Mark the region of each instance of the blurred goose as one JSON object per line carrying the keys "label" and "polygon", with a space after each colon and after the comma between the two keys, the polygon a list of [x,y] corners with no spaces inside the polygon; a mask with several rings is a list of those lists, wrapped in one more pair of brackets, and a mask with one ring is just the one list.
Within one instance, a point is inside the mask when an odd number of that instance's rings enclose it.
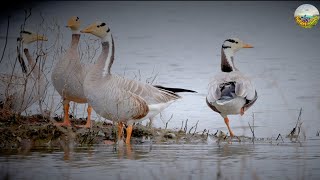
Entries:
{"label": "blurred goose", "polygon": [[152,118],[158,114],[172,103],[181,97],[175,93],[165,89],[167,88],[161,86],[157,87],[138,81],[125,78],[111,73],[111,69],[114,59],[114,51],[115,51],[113,38],[109,28],[106,23],[97,22],[80,31],[84,33],[90,33],[100,38],[102,45],[102,51],[95,65],[88,73],[84,82],[84,90],[90,104],[96,112],[98,114],[105,118],[118,123],[118,140],[120,140],[122,136],[122,129],[125,122],[128,126],[126,130],[127,134],[126,140],[126,144],[130,144],[130,140],[132,131],[132,126],[134,122],[138,122],[148,118]]}
{"label": "blurred goose", "polygon": [[[68,21],[67,27],[71,29],[72,33],[72,38],[70,46],[67,50],[66,54],[64,55],[62,59],[58,62],[53,70],[51,78],[53,83],[54,88],[56,89],[63,99],[64,119],[63,123],[57,123],[57,125],[71,126],[68,113],[69,109],[69,105],[70,101],[78,103],[87,103],[87,100],[84,94],[83,89],[83,84],[86,73],[86,69],[87,69],[84,65],[80,63],[80,58],[78,48],[80,37],[80,30],[79,32],[80,25],[80,21],[79,17],[73,16]],[[92,109],[90,104],[87,109],[88,116],[86,124],[84,127],[89,128],[91,127],[91,113]]]}
{"label": "blurred goose", "polygon": [[25,65],[19,48],[18,49],[18,58],[22,68],[24,75],[0,74],[0,104],[8,107],[15,112],[19,114],[29,107],[43,96],[45,92],[47,82],[45,76],[39,67],[30,54],[28,49],[28,45],[34,42],[41,41],[47,41],[47,38],[41,35],[32,32],[26,31],[21,31],[18,40],[22,43],[22,47],[25,47],[24,53],[28,61],[29,71]]}
{"label": "blurred goose", "polygon": [[243,48],[253,48],[253,46],[247,44],[236,38],[225,40],[222,46],[221,51],[221,72],[217,74],[209,84],[209,88],[208,93],[206,99],[207,105],[214,111],[219,113],[224,119],[226,125],[229,131],[231,138],[234,134],[229,125],[229,120],[227,116],[233,114],[238,114],[243,115],[245,111],[253,105],[257,99],[257,93],[250,79],[242,73],[235,67],[234,58],[234,53]]}

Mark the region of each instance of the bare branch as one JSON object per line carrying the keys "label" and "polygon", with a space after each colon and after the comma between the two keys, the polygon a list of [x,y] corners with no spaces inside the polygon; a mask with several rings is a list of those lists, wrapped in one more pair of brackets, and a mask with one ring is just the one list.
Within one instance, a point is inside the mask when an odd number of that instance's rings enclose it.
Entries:
{"label": "bare branch", "polygon": [[[165,125],[165,129],[167,129],[168,124],[171,120],[173,118],[173,114],[171,114],[170,118],[166,121]],[[164,122],[162,114],[160,112],[160,119]]]}
{"label": "bare branch", "polygon": [[278,138],[277,136],[276,140],[277,142],[279,138],[279,136],[284,144],[284,141],[280,133],[279,132]]}
{"label": "bare branch", "polygon": [[252,128],[249,122],[248,122],[250,130],[251,130],[252,134],[252,141],[254,145],[255,136],[254,129],[254,122],[255,118],[254,117],[254,113],[252,114],[253,120],[253,124]]}
{"label": "bare branch", "polygon": [[0,61],[1,64],[2,61],[6,50],[8,39],[8,35],[10,23],[10,16],[8,16],[7,25],[7,27],[6,34],[4,47]]}
{"label": "bare branch", "polygon": [[187,127],[188,119],[187,118],[185,125],[184,130],[185,134],[187,131]]}

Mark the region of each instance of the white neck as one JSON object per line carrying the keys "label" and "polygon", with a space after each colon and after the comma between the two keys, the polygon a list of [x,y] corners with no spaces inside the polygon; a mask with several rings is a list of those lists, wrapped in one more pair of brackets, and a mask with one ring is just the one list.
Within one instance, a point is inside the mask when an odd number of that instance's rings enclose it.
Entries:
{"label": "white neck", "polygon": [[75,30],[71,29],[73,35],[74,34],[80,34],[80,30]]}
{"label": "white neck", "polygon": [[104,77],[109,73],[108,69],[109,65],[112,61],[111,62],[112,48],[113,44],[112,43],[112,37],[111,33],[108,33],[107,36],[106,36],[102,38],[101,37],[101,41],[102,43],[107,42],[109,43],[108,55],[107,56],[103,70],[102,75],[102,77]]}
{"label": "white neck", "polygon": [[110,32],[107,34],[107,35],[101,38],[101,42],[104,43],[102,42],[107,42],[111,43],[112,41],[112,36]]}
{"label": "white neck", "polygon": [[[24,52],[24,48],[27,48],[28,50],[28,45],[26,43],[22,42],[18,42],[18,52],[17,52],[18,54],[22,59],[22,62],[20,62],[21,59],[19,59],[20,66],[21,66],[23,73],[28,73],[28,69],[27,66],[29,66],[25,64],[24,57],[26,57]],[[29,62],[28,63],[29,65]]]}
{"label": "white neck", "polygon": [[27,43],[23,42],[22,45],[22,52],[24,48],[30,49],[29,48],[32,46],[30,44],[32,43]]}
{"label": "white neck", "polygon": [[[22,51],[28,62],[29,69],[34,76],[35,77],[40,77],[38,76],[42,74],[39,72],[39,68],[31,55],[29,50],[28,47],[29,46],[24,46],[22,49]],[[23,51],[26,49],[28,50],[28,53],[27,54]]]}
{"label": "white neck", "polygon": [[[24,49],[28,49],[29,50],[31,46],[32,43],[27,43],[23,42],[21,45],[20,50],[21,54],[26,57],[25,52],[24,54]],[[29,59],[27,59],[29,64],[30,65],[31,65],[31,61],[30,63]]]}
{"label": "white neck", "polygon": [[230,65],[231,66],[233,70],[238,71],[238,70],[235,66],[233,58],[234,58],[235,51],[234,50],[230,48],[225,48],[227,49],[223,49],[224,52],[227,60]]}

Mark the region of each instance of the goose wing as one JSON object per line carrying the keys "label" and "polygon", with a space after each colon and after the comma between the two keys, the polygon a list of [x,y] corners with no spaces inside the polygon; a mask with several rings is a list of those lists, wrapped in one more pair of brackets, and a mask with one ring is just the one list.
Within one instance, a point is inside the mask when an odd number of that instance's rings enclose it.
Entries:
{"label": "goose wing", "polygon": [[142,98],[148,103],[146,104],[153,104],[164,103],[181,98],[180,96],[173,92],[163,89],[155,87],[149,84],[144,83],[142,82],[129,79],[123,78],[119,76],[114,76],[114,83],[116,83],[118,88],[122,89],[141,97]]}
{"label": "goose wing", "polygon": [[[149,108],[147,104],[144,99],[137,95],[112,85],[108,84],[108,91],[102,91],[106,89],[104,86],[100,87],[101,90],[95,92],[97,93],[92,93],[87,97],[92,101],[90,103],[97,113],[106,118],[115,121],[124,121],[130,119],[140,119],[147,115],[149,111]],[[94,87],[89,87],[94,91],[98,89]]]}
{"label": "goose wing", "polygon": [[249,108],[257,99],[257,93],[252,83],[251,82],[250,78],[249,78],[238,71],[228,73],[222,72],[215,76],[211,82],[209,83],[207,99],[207,103],[213,104],[212,103],[218,100],[230,100],[237,96],[242,97],[246,99],[246,104],[243,106]]}

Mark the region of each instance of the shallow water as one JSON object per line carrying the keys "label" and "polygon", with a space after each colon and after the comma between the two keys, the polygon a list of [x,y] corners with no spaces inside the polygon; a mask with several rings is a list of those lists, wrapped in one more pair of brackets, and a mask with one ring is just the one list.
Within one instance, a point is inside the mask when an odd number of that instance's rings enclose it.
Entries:
{"label": "shallow water", "polygon": [[[218,130],[227,131],[222,118],[207,107],[205,99],[210,78],[220,71],[220,50],[222,42],[227,38],[237,37],[253,45],[253,49],[240,50],[235,57],[235,63],[238,68],[252,77],[258,93],[259,98],[244,116],[230,116],[231,127],[237,135],[252,135],[247,123],[253,124],[252,112],[254,113],[255,135],[262,138],[275,137],[280,133],[284,136],[290,132],[296,123],[300,108],[302,108],[302,131],[307,135],[307,140],[302,147],[294,143],[286,143],[278,145],[262,144],[202,145],[152,145],[151,151],[149,145],[133,145],[132,157],[128,158],[125,151],[123,157],[113,150],[113,146],[98,146],[88,149],[75,148],[66,159],[64,151],[44,151],[36,150],[25,155],[1,155],[1,172],[7,172],[11,179],[45,179],[86,179],[90,178],[101,179],[160,179],[228,179],[287,179],[316,179],[320,178],[319,139],[314,139],[316,132],[320,130],[319,124],[320,114],[320,68],[319,47],[320,37],[319,24],[311,29],[304,29],[296,25],[293,18],[294,11],[302,2],[198,2],[67,2],[50,2],[35,3],[32,16],[26,25],[30,29],[37,29],[44,16],[45,27],[57,28],[51,24],[56,21],[63,36],[60,40],[55,33],[47,28],[45,32],[49,39],[45,45],[48,49],[48,58],[45,63],[48,68],[48,79],[50,79],[50,68],[58,61],[52,48],[58,39],[64,47],[68,47],[70,39],[70,31],[63,27],[70,16],[77,15],[82,19],[83,27],[98,19],[109,24],[115,40],[116,57],[112,72],[132,78],[139,78],[139,70],[143,81],[156,75],[155,83],[170,87],[179,87],[197,90],[197,94],[182,93],[183,98],[170,106],[162,113],[162,121],[158,115],[153,124],[157,127],[163,127],[173,113],[173,117],[167,127],[180,129],[182,121],[188,120],[188,129],[199,120],[198,131],[209,130],[214,133]],[[11,52],[11,60],[6,59],[0,65],[1,72],[6,72],[10,69],[3,63],[9,63],[14,58],[15,46],[15,38],[23,21],[23,11],[17,11],[12,15],[7,52]],[[51,86],[46,97],[46,105],[53,105],[54,113],[61,115],[61,99]],[[85,105],[78,105],[73,111],[77,117],[86,117]],[[4,16],[0,23],[0,32],[2,38],[5,34],[6,22]],[[26,113],[39,113],[39,106],[35,103]],[[3,49],[4,39],[0,38],[0,49]],[[85,34],[83,39],[97,39]],[[312,2],[318,9],[320,8],[320,2]],[[86,45],[82,42],[81,46],[84,50]],[[84,57],[83,62],[88,63]]]}
{"label": "shallow water", "polygon": [[69,151],[46,149],[35,149],[29,152],[10,152],[2,153],[0,157],[0,166],[1,178],[16,179],[318,179],[320,176],[320,153],[319,138],[313,138],[301,143],[295,143],[276,141],[259,142],[254,144],[234,142],[231,144],[224,142],[219,144],[215,143],[209,144],[150,144],[134,145],[129,149],[125,146],[114,146],[102,145],[85,148],[76,148]]}

